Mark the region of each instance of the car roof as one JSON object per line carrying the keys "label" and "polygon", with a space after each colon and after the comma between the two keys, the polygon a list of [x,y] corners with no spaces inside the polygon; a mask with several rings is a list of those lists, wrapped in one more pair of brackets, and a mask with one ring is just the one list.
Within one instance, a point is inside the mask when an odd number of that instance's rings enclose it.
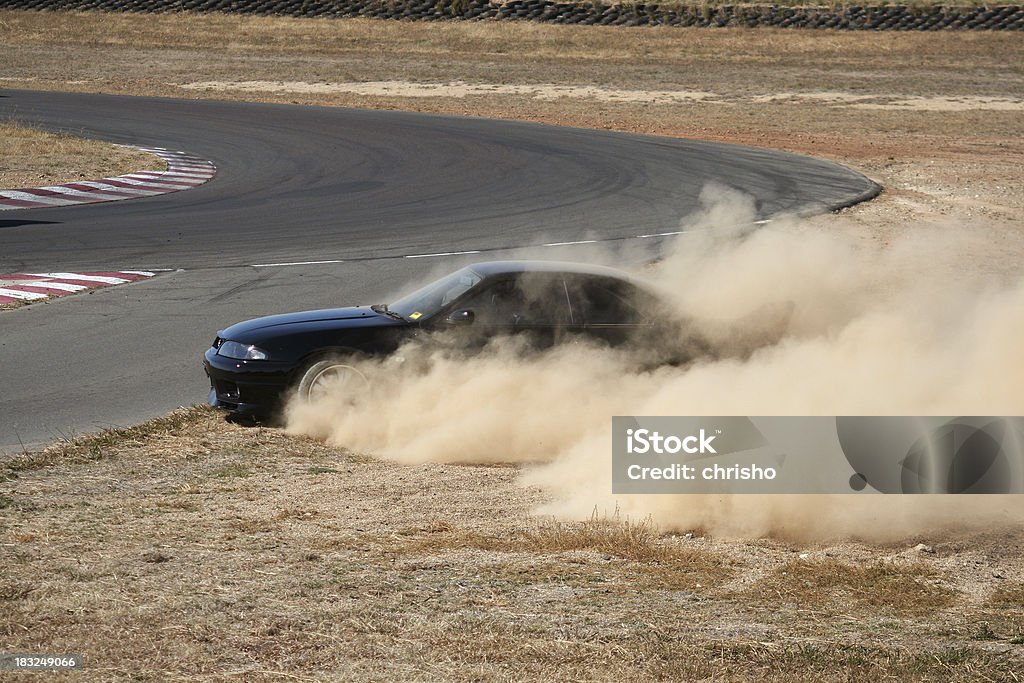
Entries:
{"label": "car roof", "polygon": [[574,262],[534,260],[508,260],[504,261],[492,261],[473,263],[469,267],[483,277],[489,277],[497,275],[527,272],[553,272],[611,277],[632,282],[637,282],[635,278],[624,272],[613,268]]}

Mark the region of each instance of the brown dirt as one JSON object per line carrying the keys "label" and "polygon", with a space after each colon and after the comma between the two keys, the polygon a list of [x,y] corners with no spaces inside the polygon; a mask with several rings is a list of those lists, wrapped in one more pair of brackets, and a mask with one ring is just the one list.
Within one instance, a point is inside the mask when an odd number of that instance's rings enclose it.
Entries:
{"label": "brown dirt", "polygon": [[[1024,538],[1020,530],[904,539],[896,544],[831,543],[800,546],[773,540],[725,541],[700,532],[667,534],[635,520],[552,521],[531,516],[546,494],[519,483],[517,468],[390,464],[269,429],[242,429],[198,409],[148,425],[21,457],[0,489],[0,629],[6,650],[85,652],[90,680],[320,680],[549,680],[1018,680],[1024,665]],[[0,83],[13,87],[410,109],[739,142],[830,157],[860,169],[887,187],[881,199],[819,221],[822,228],[844,231],[880,251],[910,223],[964,223],[989,236],[986,247],[962,256],[965,268],[1019,276],[1024,243],[1023,142],[1024,60],[1019,36],[993,33],[849,33],[760,30],[615,29],[508,24],[432,24],[198,16],[0,12]],[[528,91],[420,96],[355,92],[345,84],[377,82],[595,88],[601,93],[544,98]],[[272,82],[269,88],[199,86],[210,83]],[[131,73],[107,65],[133,63]],[[920,101],[948,104],[922,110]],[[934,552],[913,550],[923,540]]]}
{"label": "brown dirt", "polygon": [[0,123],[0,189],[30,188],[83,180],[93,180],[137,171],[166,169],[166,163],[157,156],[112,144],[78,138],[64,134],[52,134],[14,123]]}

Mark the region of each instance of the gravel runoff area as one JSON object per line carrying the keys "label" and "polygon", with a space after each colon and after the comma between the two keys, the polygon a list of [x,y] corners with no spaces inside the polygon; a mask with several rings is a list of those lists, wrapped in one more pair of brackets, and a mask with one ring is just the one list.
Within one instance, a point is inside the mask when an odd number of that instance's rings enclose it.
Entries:
{"label": "gravel runoff area", "polygon": [[[1018,528],[913,535],[887,543],[805,538],[729,539],[604,515],[562,522],[533,514],[549,493],[520,482],[520,468],[510,466],[398,465],[269,428],[242,429],[203,409],[189,409],[142,426],[77,440],[6,462],[0,492],[0,626],[6,652],[83,652],[90,680],[520,680],[557,679],[1018,681],[1024,664],[1024,536]],[[1019,278],[1022,249],[1022,47],[1018,37],[998,34],[863,34],[461,25],[245,18],[1,12],[0,62],[6,86],[154,95],[227,98],[469,114],[737,142],[815,154],[859,168],[887,188],[879,200],[813,222],[882,255],[909,226],[964,226],[982,238],[958,257],[964,270]],[[100,66],[133,63],[131,75]]]}

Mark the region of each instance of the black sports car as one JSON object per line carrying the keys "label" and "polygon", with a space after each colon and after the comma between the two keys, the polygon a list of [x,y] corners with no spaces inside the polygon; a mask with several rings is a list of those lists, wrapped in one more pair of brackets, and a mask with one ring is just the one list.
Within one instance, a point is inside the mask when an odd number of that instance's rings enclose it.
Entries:
{"label": "black sports car", "polygon": [[392,303],[274,315],[238,323],[218,333],[212,346],[205,352],[205,370],[211,381],[210,404],[239,414],[270,416],[294,392],[307,401],[328,383],[359,372],[345,361],[354,357],[387,355],[413,337],[444,333],[444,338],[469,347],[478,346],[498,335],[526,334],[532,346],[547,347],[578,335],[614,345],[634,342],[664,328],[667,320],[661,301],[630,276],[614,269],[579,264],[538,261],[505,261],[480,263],[465,267]]}

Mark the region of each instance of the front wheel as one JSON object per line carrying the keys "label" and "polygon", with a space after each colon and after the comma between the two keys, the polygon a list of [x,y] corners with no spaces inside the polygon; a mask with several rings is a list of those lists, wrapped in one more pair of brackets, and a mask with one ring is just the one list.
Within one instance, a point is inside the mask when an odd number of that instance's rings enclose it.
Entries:
{"label": "front wheel", "polygon": [[352,365],[343,361],[333,360],[322,360],[312,364],[305,369],[297,386],[297,398],[304,403],[315,402],[327,396],[338,396],[348,400],[354,399],[354,394],[363,392],[369,388],[369,381],[363,373]]}

